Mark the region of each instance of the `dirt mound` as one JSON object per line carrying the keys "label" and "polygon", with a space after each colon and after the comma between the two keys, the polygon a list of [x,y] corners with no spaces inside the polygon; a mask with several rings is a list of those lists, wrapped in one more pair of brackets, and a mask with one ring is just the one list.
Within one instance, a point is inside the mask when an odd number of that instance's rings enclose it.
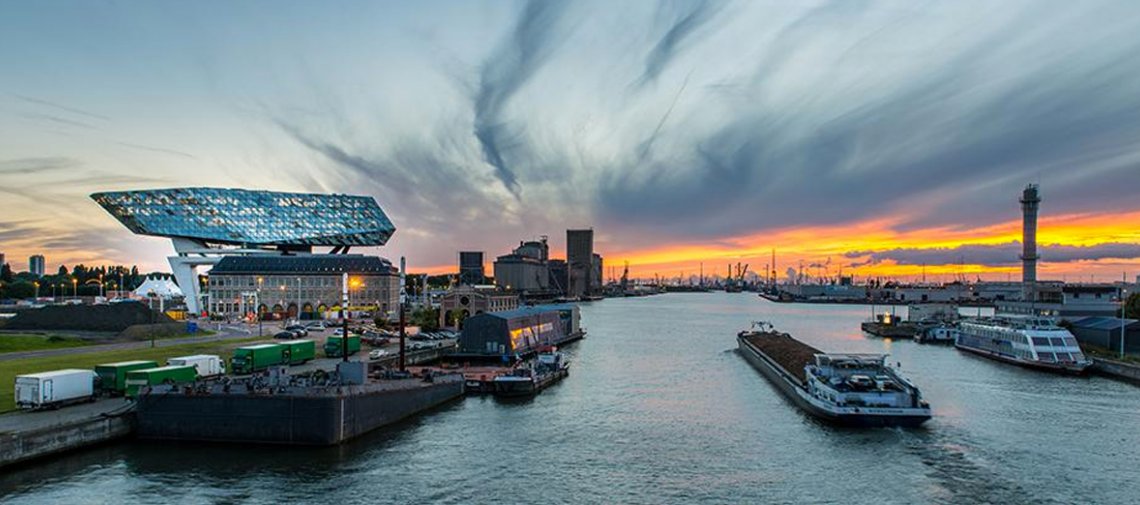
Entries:
{"label": "dirt mound", "polygon": [[175,321],[164,314],[150,310],[145,304],[133,302],[126,302],[106,305],[59,305],[30,310],[22,310],[5,325],[5,330],[60,330],[83,331],[107,331],[120,332],[134,325],[149,324],[174,323]]}

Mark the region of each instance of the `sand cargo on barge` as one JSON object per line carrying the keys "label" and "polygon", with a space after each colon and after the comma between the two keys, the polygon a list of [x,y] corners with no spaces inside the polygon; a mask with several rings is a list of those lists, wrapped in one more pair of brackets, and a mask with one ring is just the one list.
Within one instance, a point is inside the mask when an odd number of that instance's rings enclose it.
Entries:
{"label": "sand cargo on barge", "polygon": [[886,354],[827,354],[797,340],[785,333],[777,332],[768,325],[757,322],[752,329],[738,333],[738,343],[741,355],[795,405],[815,417],[835,424],[853,426],[918,426],[931,417],[930,407],[922,398],[918,388],[885,363]]}

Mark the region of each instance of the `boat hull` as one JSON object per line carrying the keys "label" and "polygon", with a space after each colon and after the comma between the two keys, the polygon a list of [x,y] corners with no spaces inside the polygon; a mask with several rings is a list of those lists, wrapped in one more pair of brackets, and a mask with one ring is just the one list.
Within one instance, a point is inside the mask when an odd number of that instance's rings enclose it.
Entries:
{"label": "boat hull", "polygon": [[1036,370],[1065,375],[1071,375],[1080,376],[1087,375],[1091,364],[1083,365],[1069,365],[1041,362],[1032,362],[1012,358],[999,353],[955,343],[955,347],[960,350],[978,355],[993,360]]}
{"label": "boat hull", "polygon": [[819,419],[835,425],[855,427],[880,427],[893,426],[912,427],[921,425],[931,417],[928,412],[909,414],[901,413],[908,409],[855,409],[850,413],[835,412],[813,402],[804,388],[798,384],[802,382],[751,345],[742,338],[738,338],[740,354],[790,401],[803,411]]}

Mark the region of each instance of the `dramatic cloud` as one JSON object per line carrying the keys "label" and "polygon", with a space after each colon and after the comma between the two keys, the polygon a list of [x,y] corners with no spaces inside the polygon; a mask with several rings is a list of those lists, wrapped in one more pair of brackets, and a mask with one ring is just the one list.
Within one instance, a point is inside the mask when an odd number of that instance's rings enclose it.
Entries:
{"label": "dramatic cloud", "polygon": [[565,4],[562,0],[531,0],[524,7],[509,37],[485,59],[480,71],[479,87],[474,100],[475,119],[474,134],[481,144],[486,162],[494,166],[497,178],[517,197],[521,190],[516,177],[505,158],[512,139],[510,128],[504,115],[504,110],[511,98],[534,74],[547,60],[557,39],[556,26]]}
{"label": "dramatic cloud", "polygon": [[667,16],[674,16],[673,21],[662,36],[649,52],[646,58],[644,71],[639,79],[638,84],[643,85],[655,81],[677,54],[685,40],[710,20],[722,4],[709,1],[694,0],[682,3],[682,12],[676,13],[674,9],[679,6],[676,2],[663,3],[658,11]]}
{"label": "dramatic cloud", "polygon": [[[853,235],[870,223],[885,223],[885,238],[927,229],[967,235],[1019,218],[1017,198],[1026,182],[1042,184],[1042,217],[1138,211],[1135,184],[1140,152],[1140,3],[1096,0],[1042,5],[1039,1],[906,3],[869,0],[806,2],[621,2],[536,1],[384,4],[347,12],[318,3],[292,3],[265,10],[178,3],[61,9],[35,2],[8,9],[0,24],[0,52],[5,71],[0,88],[0,193],[21,204],[3,209],[10,219],[107,219],[84,201],[87,193],[138,184],[242,186],[282,190],[360,193],[375,196],[401,229],[383,255],[407,254],[418,265],[453,265],[457,248],[505,254],[516,241],[547,233],[558,250],[565,228],[594,226],[599,250],[611,257],[637,254],[661,266],[671,261],[660,251],[683,251],[691,263],[713,249],[723,257],[737,249],[766,250],[765,237],[792,236],[788,230],[838,230],[833,243],[795,250],[808,265],[845,249],[867,250],[850,262],[885,261],[893,248],[917,242],[872,244]],[[919,262],[1015,264],[1017,251],[982,246],[941,252],[898,250],[895,255],[929,255]],[[1073,243],[1111,242],[1125,249],[1136,234],[1111,231]],[[1095,256],[1096,251],[1044,250],[1046,260]],[[971,234],[951,243],[984,242]]]}
{"label": "dramatic cloud", "polygon": [[[1018,242],[990,245],[971,244],[950,248],[901,248],[879,251],[854,251],[843,254],[850,259],[866,258],[850,266],[862,266],[887,261],[892,261],[904,265],[939,265],[960,263],[993,266],[1013,266],[1022,264],[1019,258],[1023,246]],[[1104,243],[1095,245],[1083,246],[1064,245],[1054,244],[1041,246],[1037,249],[1042,262],[1061,263],[1110,259],[1133,259],[1140,258],[1140,244],[1126,243]]]}

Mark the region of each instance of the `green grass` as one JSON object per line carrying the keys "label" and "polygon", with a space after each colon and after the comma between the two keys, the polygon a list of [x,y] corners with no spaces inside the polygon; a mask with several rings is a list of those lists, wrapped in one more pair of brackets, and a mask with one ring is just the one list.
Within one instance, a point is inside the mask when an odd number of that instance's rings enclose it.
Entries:
{"label": "green grass", "polygon": [[15,410],[14,381],[16,375],[71,368],[92,369],[99,364],[131,360],[153,360],[162,364],[171,357],[194,354],[217,354],[227,359],[233,348],[251,342],[267,339],[260,337],[252,338],[178,345],[163,347],[79,353],[74,355],[27,358],[0,362],[0,412]]}
{"label": "green grass", "polygon": [[1114,351],[1101,347],[1085,343],[1081,343],[1081,349],[1086,355],[1094,357],[1119,361],[1135,364],[1140,364],[1140,358],[1134,355],[1128,354],[1122,359],[1118,351]]}
{"label": "green grass", "polygon": [[0,354],[6,353],[75,347],[88,345],[90,343],[79,338],[54,335],[14,334],[0,334]]}

